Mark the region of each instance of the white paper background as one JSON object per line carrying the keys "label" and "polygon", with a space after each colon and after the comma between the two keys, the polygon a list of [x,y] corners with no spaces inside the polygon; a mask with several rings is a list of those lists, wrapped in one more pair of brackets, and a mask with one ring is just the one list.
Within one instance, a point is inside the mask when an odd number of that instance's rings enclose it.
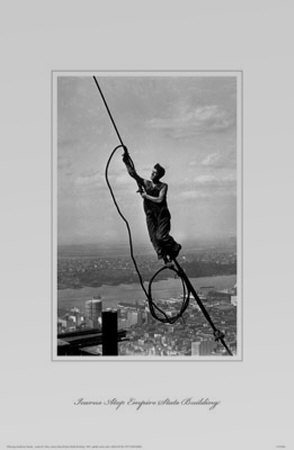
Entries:
{"label": "white paper background", "polygon": [[[9,445],[142,445],[144,449],[242,449],[273,449],[280,445],[290,448],[293,443],[291,428],[293,389],[292,301],[293,209],[293,8],[291,1],[151,1],[30,1],[2,1],[1,26],[1,142],[1,234],[2,238],[1,253],[2,294],[1,323],[2,364],[0,441],[2,449]],[[244,362],[152,362],[51,362],[51,225],[51,119],[50,70],[61,70],[244,70],[244,318]],[[137,412],[129,408],[121,410],[73,407],[73,402],[80,397],[95,399],[113,397],[126,398],[130,396],[147,399],[195,397],[209,397],[222,402],[214,411],[200,408],[147,408]]]}

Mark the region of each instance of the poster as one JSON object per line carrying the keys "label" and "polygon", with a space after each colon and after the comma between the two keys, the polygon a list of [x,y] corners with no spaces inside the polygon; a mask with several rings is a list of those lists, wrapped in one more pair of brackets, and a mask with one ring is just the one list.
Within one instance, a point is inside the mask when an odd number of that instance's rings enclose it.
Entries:
{"label": "poster", "polygon": [[[221,5],[216,2],[178,2],[170,6],[167,2],[82,3],[78,2],[48,2],[3,3],[2,27],[3,69],[1,73],[3,137],[2,166],[3,244],[2,273],[4,282],[2,336],[1,448],[121,448],[168,449],[185,448],[268,449],[292,447],[291,414],[292,379],[291,322],[293,307],[290,294],[292,229],[291,194],[293,190],[291,117],[293,86],[291,3],[257,2],[250,4],[227,2]],[[95,74],[100,70],[141,71],[234,71],[243,73],[242,182],[242,270],[243,296],[242,357],[232,361],[180,361],[62,360],[52,359],[53,278],[52,269],[53,210],[52,201],[53,176],[51,138],[53,117],[51,83],[51,71],[84,71]]]}

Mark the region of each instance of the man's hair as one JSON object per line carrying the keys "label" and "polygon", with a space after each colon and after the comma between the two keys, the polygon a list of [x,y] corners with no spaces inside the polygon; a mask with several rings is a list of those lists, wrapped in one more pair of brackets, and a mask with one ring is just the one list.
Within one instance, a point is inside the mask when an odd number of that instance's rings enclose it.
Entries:
{"label": "man's hair", "polygon": [[158,174],[158,178],[162,178],[165,174],[165,170],[158,162],[154,167],[154,168],[157,172]]}

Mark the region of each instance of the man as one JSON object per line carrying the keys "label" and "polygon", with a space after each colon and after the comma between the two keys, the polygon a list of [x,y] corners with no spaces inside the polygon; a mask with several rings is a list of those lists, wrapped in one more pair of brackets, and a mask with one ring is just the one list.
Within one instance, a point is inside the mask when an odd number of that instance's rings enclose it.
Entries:
{"label": "man", "polygon": [[167,204],[167,193],[168,185],[159,181],[165,175],[165,170],[160,164],[156,164],[153,169],[151,175],[151,180],[145,180],[137,174],[132,161],[127,152],[123,156],[123,160],[130,176],[135,179],[139,187],[139,191],[144,201],[143,205],[146,216],[146,221],[150,239],[159,259],[163,259],[166,264],[167,264],[173,259],[177,257],[181,249],[181,245],[176,242],[169,234],[171,226],[170,223],[171,216]]}

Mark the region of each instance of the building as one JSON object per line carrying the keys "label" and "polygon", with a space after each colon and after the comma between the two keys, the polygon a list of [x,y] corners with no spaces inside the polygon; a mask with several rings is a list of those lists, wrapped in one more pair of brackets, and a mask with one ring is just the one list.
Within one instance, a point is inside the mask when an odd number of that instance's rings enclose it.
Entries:
{"label": "building", "polygon": [[199,356],[200,354],[200,346],[201,342],[199,341],[195,341],[197,342],[192,342],[191,345],[191,355],[193,356],[197,356],[195,355]]}
{"label": "building", "polygon": [[153,323],[153,319],[151,313],[149,309],[149,307],[146,307],[144,311],[143,318],[144,316],[144,322],[147,326],[148,325],[152,323]]}
{"label": "building", "polygon": [[75,319],[74,321],[77,327],[81,326],[82,325],[84,321],[84,317],[83,316],[80,312],[79,308],[74,307],[70,309],[70,315],[74,317],[75,317]]}
{"label": "building", "polygon": [[85,312],[86,320],[88,324],[91,328],[100,328],[102,323],[102,300],[99,298],[94,297],[94,298],[85,302]]}
{"label": "building", "polygon": [[194,356],[207,356],[211,355],[217,346],[217,343],[213,340],[210,339],[208,340],[195,341],[191,343],[191,355]]}
{"label": "building", "polygon": [[138,313],[137,311],[129,310],[127,313],[128,326],[130,327],[134,325],[137,325],[138,321]]}
{"label": "building", "polygon": [[67,322],[65,319],[58,318],[58,334],[59,334],[65,331],[66,330]]}
{"label": "building", "polygon": [[237,296],[236,295],[232,295],[231,298],[231,303],[233,306],[237,306]]}
{"label": "building", "polygon": [[203,340],[200,344],[200,355],[202,356],[206,356],[211,355],[217,346],[217,345],[216,341],[212,340]]}

